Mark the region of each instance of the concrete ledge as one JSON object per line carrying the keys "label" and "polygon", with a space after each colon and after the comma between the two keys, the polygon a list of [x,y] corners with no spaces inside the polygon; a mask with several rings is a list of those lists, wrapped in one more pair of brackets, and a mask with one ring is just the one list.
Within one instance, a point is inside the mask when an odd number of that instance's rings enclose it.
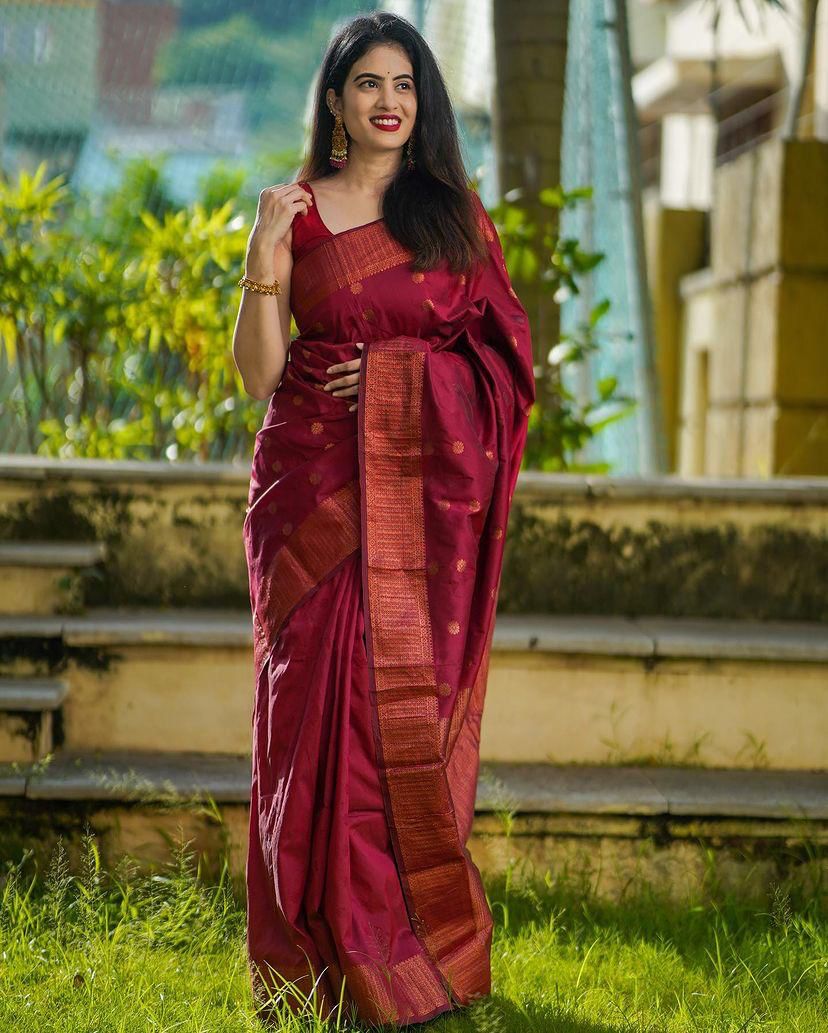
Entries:
{"label": "concrete ledge", "polygon": [[57,709],[66,697],[69,686],[62,680],[34,678],[1,678],[0,683],[0,711],[25,711],[40,712]]}
{"label": "concrete ledge", "polygon": [[111,646],[134,645],[205,646],[252,648],[252,623],[249,615],[235,611],[108,611],[91,611],[84,617],[41,616],[21,616],[0,617],[0,639],[9,637],[62,639],[68,646]]}
{"label": "concrete ledge", "polygon": [[[509,810],[517,813],[649,816],[754,818],[780,820],[828,820],[828,772],[521,764],[486,764],[481,766],[475,809],[481,813]],[[59,754],[42,766],[17,766],[0,774],[0,795],[17,795],[36,800],[90,801],[101,800],[174,802],[177,798],[211,798],[224,803],[248,803],[250,791],[251,757],[235,755],[212,756],[190,753],[160,755],[138,752],[105,754]]]}
{"label": "concrete ledge", "polygon": [[557,499],[569,501],[580,499],[613,501],[680,500],[712,502],[738,502],[792,505],[828,506],[828,478],[815,477],[762,479],[697,477],[687,478],[672,475],[659,477],[588,476],[569,474],[553,474],[523,469],[518,478],[515,496],[530,496],[551,502]]}
{"label": "concrete ledge", "polygon": [[[631,500],[664,499],[789,504],[828,505],[828,478],[721,479],[714,478],[589,476],[523,470],[518,476],[515,496],[539,496],[548,501],[582,499]],[[213,462],[115,461],[95,459],[61,459],[0,453],[0,480],[46,482],[86,481],[114,483],[190,483],[247,485],[250,473],[249,465]]]}
{"label": "concrete ledge", "polygon": [[248,756],[232,755],[123,753],[101,754],[67,753],[56,754],[51,762],[26,777],[25,796],[32,799],[69,800],[169,801],[181,798],[205,798],[209,795],[218,802],[239,803],[249,801],[252,759]]}
{"label": "concrete ledge", "polygon": [[595,766],[591,765],[489,764],[482,767],[477,800],[478,810],[499,810],[510,797],[519,812],[690,816],[697,817],[732,817],[828,819],[828,772],[751,770],[669,767]]}
{"label": "concrete ledge", "polygon": [[[662,659],[678,658],[828,663],[828,626],[814,623],[739,621],[686,618],[626,618],[591,616],[501,615],[497,617],[493,641],[493,650]],[[38,616],[30,617],[0,617],[0,637],[61,638],[70,646],[173,645],[183,646],[252,647],[251,619],[247,613],[232,611],[103,611],[90,611],[83,617]]]}
{"label": "concrete ledge", "polygon": [[655,653],[652,638],[640,631],[633,620],[620,617],[573,616],[551,617],[544,615],[504,615],[497,616],[492,645],[493,649],[505,651],[559,652],[579,654],[599,654],[634,657],[651,657]]}
{"label": "concrete ledge", "polygon": [[102,562],[106,557],[106,548],[104,544],[95,542],[82,544],[43,542],[13,542],[0,544],[0,567],[57,568],[75,568],[91,566]]}
{"label": "concrete ledge", "polygon": [[250,476],[250,466],[218,462],[186,462],[86,459],[59,459],[26,455],[0,454],[0,480],[19,480],[39,482],[60,481],[80,481],[140,483],[164,482],[169,483],[200,483],[247,484]]}

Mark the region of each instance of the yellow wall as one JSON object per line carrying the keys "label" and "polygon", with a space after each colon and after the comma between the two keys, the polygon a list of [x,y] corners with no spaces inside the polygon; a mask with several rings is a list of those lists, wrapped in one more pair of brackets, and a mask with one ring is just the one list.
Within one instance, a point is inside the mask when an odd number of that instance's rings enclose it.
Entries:
{"label": "yellow wall", "polygon": [[701,211],[680,210],[661,207],[656,192],[651,192],[645,199],[644,214],[648,271],[653,311],[655,339],[657,343],[657,365],[666,435],[669,469],[675,469],[677,458],[680,397],[682,302],[678,283],[684,275],[699,268],[703,260],[704,226],[705,213]]}
{"label": "yellow wall", "polygon": [[711,267],[682,280],[683,309],[678,468],[683,475],[749,476],[828,474],[828,147],[828,142],[770,140],[717,170],[711,228]]}

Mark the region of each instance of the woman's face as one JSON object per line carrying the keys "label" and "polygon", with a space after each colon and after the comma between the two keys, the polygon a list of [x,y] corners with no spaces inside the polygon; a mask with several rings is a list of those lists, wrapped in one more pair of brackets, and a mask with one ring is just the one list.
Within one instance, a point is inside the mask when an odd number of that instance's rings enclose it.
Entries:
{"label": "woman's face", "polygon": [[[351,140],[358,146],[373,151],[387,151],[401,148],[411,136],[416,116],[417,104],[412,65],[405,51],[400,47],[379,43],[367,51],[351,68],[344,84],[342,98],[338,98],[333,89],[327,91],[326,98],[334,113],[339,111]],[[399,121],[398,127],[377,125],[371,120],[382,116],[395,116]]]}

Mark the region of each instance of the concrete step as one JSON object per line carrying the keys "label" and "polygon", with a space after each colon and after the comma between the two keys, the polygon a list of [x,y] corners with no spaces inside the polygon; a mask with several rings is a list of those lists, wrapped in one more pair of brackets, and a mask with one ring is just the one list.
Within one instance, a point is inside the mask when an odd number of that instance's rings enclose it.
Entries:
{"label": "concrete step", "polygon": [[107,548],[101,543],[9,542],[0,543],[0,615],[39,615],[63,612],[78,605],[82,597],[80,579],[83,573],[103,562]]}
{"label": "concrete step", "polygon": [[42,678],[0,678],[0,760],[7,762],[26,762],[43,760],[55,747],[54,713],[62,706],[68,691],[68,685],[63,680]]}
{"label": "concrete step", "polygon": [[[480,754],[488,762],[692,765],[732,768],[817,769],[826,767],[828,734],[828,629],[823,625],[683,619],[520,616],[501,614],[496,622]],[[197,751],[216,755],[249,751],[253,693],[251,626],[248,614],[195,611],[97,611],[81,617],[8,617],[0,619],[0,644],[7,672],[47,675],[62,663],[71,691],[62,708],[65,749]]]}
{"label": "concrete step", "polygon": [[[765,900],[783,883],[797,882],[812,894],[828,875],[828,777],[824,772],[705,769],[670,767],[512,764],[482,764],[469,849],[483,872],[498,874],[520,862],[523,874],[568,879],[603,896],[624,899],[635,885],[685,901],[721,891],[744,899]],[[246,865],[251,765],[249,755],[181,753],[65,751],[37,765],[6,765],[0,769],[0,828],[14,850],[31,849],[44,867],[49,863],[59,833],[73,856],[79,858],[88,823],[97,834],[104,865],[113,867],[126,852],[148,867],[169,862],[171,842],[189,842],[208,868],[217,871],[217,860],[227,855],[232,876],[242,881]]]}
{"label": "concrete step", "polygon": [[[828,773],[822,771],[705,769],[673,767],[483,763],[478,781],[476,811],[483,813],[601,815],[691,818],[751,818],[779,821],[828,821]],[[130,800],[139,797],[146,802],[213,799],[219,803],[249,804],[251,765],[250,754],[203,754],[192,751],[175,753],[144,751],[85,751],[65,750],[44,764],[0,769],[0,795],[22,795],[31,799],[77,801]]]}

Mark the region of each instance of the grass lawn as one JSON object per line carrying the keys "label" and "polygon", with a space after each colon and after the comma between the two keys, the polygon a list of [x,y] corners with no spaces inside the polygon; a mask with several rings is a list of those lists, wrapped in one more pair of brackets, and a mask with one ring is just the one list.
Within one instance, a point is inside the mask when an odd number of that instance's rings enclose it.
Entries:
{"label": "grass lawn", "polygon": [[[431,1033],[509,1033],[513,1032],[610,1033],[645,1031],[677,1033],[814,1033],[828,1030],[828,922],[814,900],[799,899],[779,886],[766,908],[728,900],[679,906],[659,901],[644,890],[620,904],[605,903],[551,879],[520,882],[514,875],[487,886],[496,921],[493,951],[493,995],[463,1012],[409,1029]],[[230,883],[225,863],[219,880],[204,879],[185,843],[174,846],[169,863],[155,874],[139,873],[128,857],[110,872],[101,867],[95,835],[86,832],[79,871],[72,871],[60,843],[46,872],[38,872],[29,855],[0,873],[0,1032],[99,1033],[145,1031],[196,1033],[264,1030],[254,1016],[244,952],[244,904]],[[282,1028],[288,1032],[367,1029],[341,1018],[327,1023],[286,1013]]]}

